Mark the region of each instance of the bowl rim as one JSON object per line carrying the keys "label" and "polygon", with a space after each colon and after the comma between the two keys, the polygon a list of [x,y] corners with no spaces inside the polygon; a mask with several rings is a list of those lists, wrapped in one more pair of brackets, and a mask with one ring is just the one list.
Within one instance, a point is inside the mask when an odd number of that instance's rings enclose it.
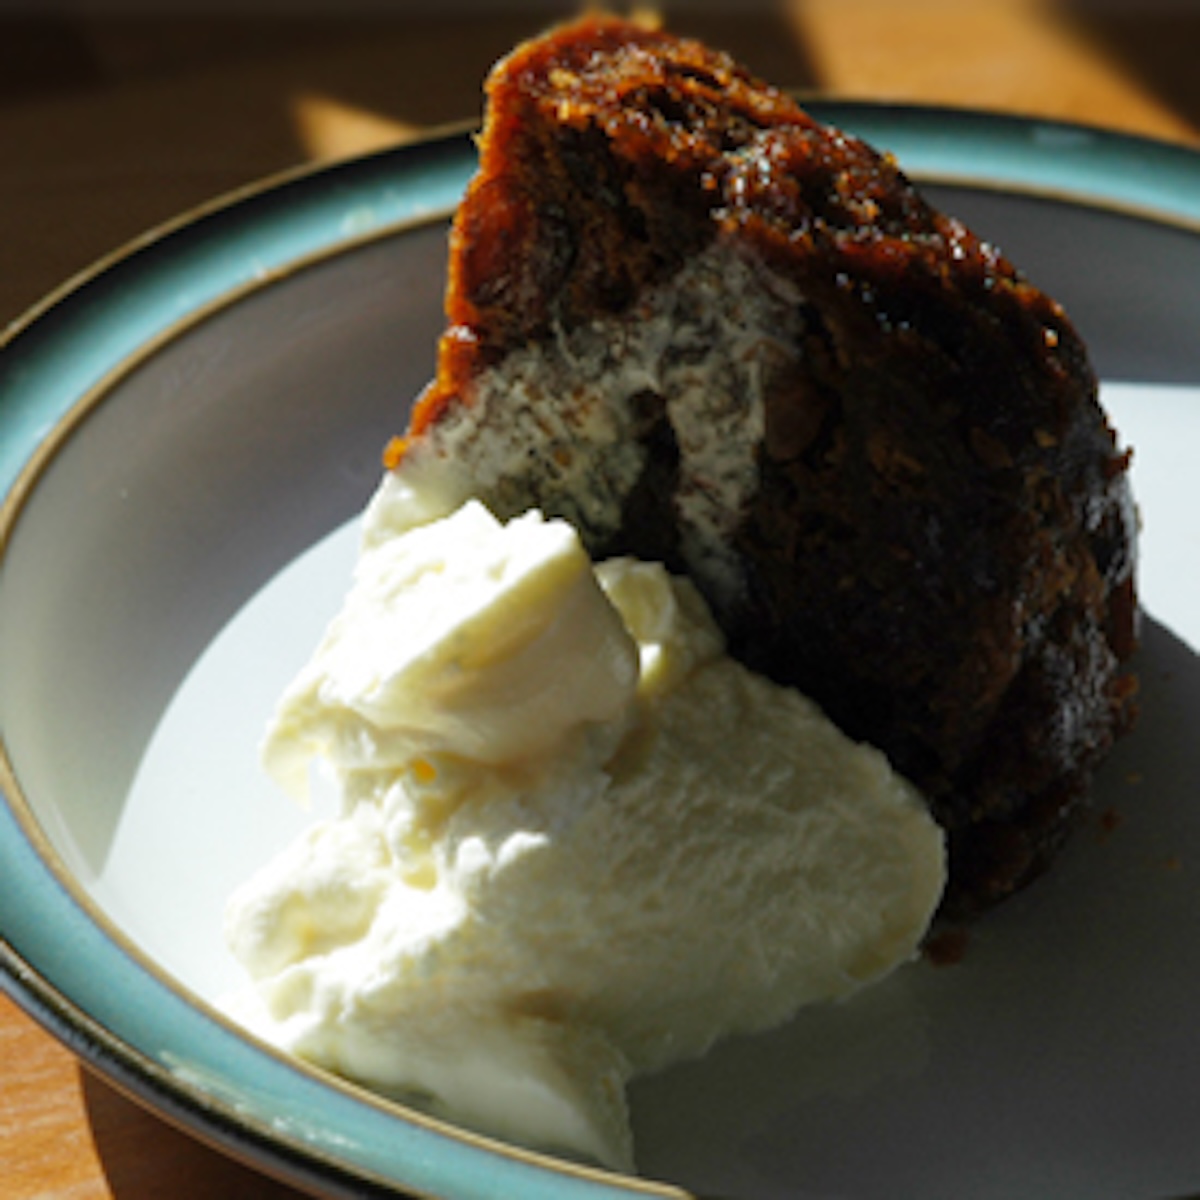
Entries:
{"label": "bowl rim", "polygon": [[[13,532],[49,463],[130,369],[213,314],[290,275],[369,243],[448,220],[475,163],[471,124],[456,125],[372,154],[284,171],[201,205],[140,236],[64,283],[0,335],[0,424],[16,433],[0,442],[0,581]],[[97,947],[151,998],[176,1007],[174,1024],[204,1022],[212,1036],[250,1046],[257,1069],[300,1092],[304,1102],[281,1119],[268,1094],[247,1098],[220,1076],[183,1063],[170,1066],[78,995],[68,963],[31,939],[29,920],[0,932],[0,987],[44,1027],[125,1093],[217,1148],[269,1174],[327,1195],[494,1195],[496,1166],[507,1163],[523,1196],[603,1195],[688,1195],[670,1185],[617,1176],[494,1142],[407,1109],[399,1110],[428,1156],[447,1145],[459,1151],[418,1179],[395,1179],[394,1168],[336,1141],[314,1119],[327,1095],[339,1096],[376,1133],[385,1121],[396,1125],[397,1107],[251,1039],[145,958],[74,881],[25,798],[0,732],[0,862],[15,900],[7,905],[10,921],[21,900],[71,931],[74,943]],[[933,106],[808,98],[812,114],[891,151],[919,185],[941,184],[1062,201],[1200,233],[1200,153],[1189,147],[1079,124]],[[100,349],[97,335],[112,331],[105,308],[117,288],[131,289],[146,310],[161,299],[163,278],[184,276],[196,283],[183,301],[157,309]],[[84,336],[89,351],[64,384],[47,391],[49,351]],[[239,258],[247,239],[256,240],[257,257]],[[204,253],[215,246],[225,251],[215,262]]]}

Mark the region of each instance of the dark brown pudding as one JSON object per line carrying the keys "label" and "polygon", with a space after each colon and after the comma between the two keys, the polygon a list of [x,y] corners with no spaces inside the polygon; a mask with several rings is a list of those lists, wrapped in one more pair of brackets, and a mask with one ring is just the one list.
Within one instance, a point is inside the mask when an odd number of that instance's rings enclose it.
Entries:
{"label": "dark brown pudding", "polygon": [[791,99],[706,47],[636,23],[591,16],[520,47],[492,71],[479,168],[454,221],[445,331],[437,375],[387,459],[398,473],[440,472],[504,517],[533,506],[572,520],[595,556],[623,553],[664,561],[699,584],[742,661],[813,696],[848,733],[878,745],[924,792],[950,840],[951,876],[943,912],[969,916],[1023,885],[1051,861],[1086,796],[1092,770],[1133,719],[1134,679],[1125,667],[1135,642],[1134,520],[1123,454],[1104,416],[1084,346],[1062,309],[960,223],[932,209],[889,157],[813,120]]}

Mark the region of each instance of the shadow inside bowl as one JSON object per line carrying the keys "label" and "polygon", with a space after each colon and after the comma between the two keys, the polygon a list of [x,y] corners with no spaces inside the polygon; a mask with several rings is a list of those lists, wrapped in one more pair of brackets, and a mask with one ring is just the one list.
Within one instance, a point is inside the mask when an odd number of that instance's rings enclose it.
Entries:
{"label": "shadow inside bowl", "polygon": [[643,1170],[700,1191],[760,1200],[837,1196],[910,1196],[952,1200],[970,1177],[972,1198],[1184,1195],[1195,1179],[1194,1139],[1180,1109],[1195,1102],[1200,1048],[1179,1035],[1189,1024],[1200,963],[1195,914],[1200,910],[1200,810],[1179,782],[1200,779],[1200,742],[1191,734],[1200,705],[1200,656],[1166,626],[1148,618],[1137,663],[1142,679],[1142,718],[1137,731],[1119,746],[1097,780],[1094,813],[1053,871],[976,927],[962,963],[941,969],[919,961],[847,1005],[809,1010],[775,1033],[721,1044],[703,1060],[636,1083],[630,1093]]}

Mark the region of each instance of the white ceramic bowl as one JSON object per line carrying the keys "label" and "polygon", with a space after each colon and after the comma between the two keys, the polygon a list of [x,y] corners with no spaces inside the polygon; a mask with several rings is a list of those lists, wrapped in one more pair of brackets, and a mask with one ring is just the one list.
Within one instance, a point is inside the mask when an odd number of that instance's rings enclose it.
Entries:
{"label": "white ceramic bowl", "polygon": [[253,748],[275,695],[314,641],[345,585],[356,514],[378,480],[380,450],[430,373],[441,320],[446,220],[474,165],[470,139],[458,135],[277,181],[198,213],[105,262],[33,313],[0,349],[0,833],[0,981],[39,1019],[125,1089],[262,1168],[325,1194],[595,1198],[691,1191],[754,1200],[824,1196],[1121,1197],[1180,1193],[1200,1187],[1200,1153],[1182,1114],[1200,1098],[1200,1040],[1191,1020],[1200,972],[1200,811],[1189,808],[1200,756],[1190,732],[1200,695],[1200,551],[1193,515],[1200,493],[1190,458],[1200,433],[1200,160],[1180,149],[1079,129],[949,112],[815,105],[819,114],[894,150],[944,205],[993,239],[1067,306],[1092,346],[1118,426],[1136,447],[1135,484],[1144,512],[1144,721],[1099,780],[1097,803],[1126,817],[1109,837],[1085,829],[1057,872],[984,923],[963,966],[940,971],[920,963],[851,1005],[805,1015],[779,1034],[723,1046],[703,1062],[636,1085],[632,1098],[644,1180],[623,1179],[506,1148],[381,1102],[252,1042],[219,1017],[211,1002],[238,979],[219,937],[225,895],[305,820],[260,777]]}

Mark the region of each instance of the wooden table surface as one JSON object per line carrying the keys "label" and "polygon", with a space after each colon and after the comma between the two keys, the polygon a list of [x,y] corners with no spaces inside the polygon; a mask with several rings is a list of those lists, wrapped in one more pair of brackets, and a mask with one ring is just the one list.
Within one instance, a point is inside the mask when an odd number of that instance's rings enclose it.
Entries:
{"label": "wooden table surface", "polygon": [[[263,12],[179,5],[172,16],[58,15],[59,8],[33,6],[0,22],[0,328],[76,271],[145,230],[222,192],[290,166],[372,149],[444,122],[478,115],[480,82],[489,64],[515,41],[577,6],[524,3],[404,7],[308,6],[301,16],[279,17]],[[1183,0],[1094,0],[784,0],[722,6],[712,1],[699,7],[665,6],[669,26],[724,46],[772,81],[840,97],[943,103],[1076,120],[1200,146],[1200,11]],[[11,1002],[0,997],[0,1200],[130,1200],[298,1196],[171,1128],[93,1077]]]}

